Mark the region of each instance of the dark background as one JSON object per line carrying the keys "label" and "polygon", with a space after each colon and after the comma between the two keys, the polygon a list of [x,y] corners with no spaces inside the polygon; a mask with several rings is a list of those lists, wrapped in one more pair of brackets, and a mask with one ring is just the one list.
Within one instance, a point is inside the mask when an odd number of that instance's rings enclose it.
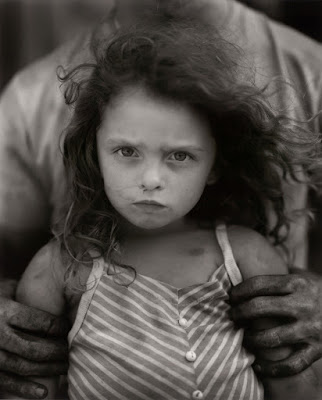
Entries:
{"label": "dark background", "polygon": [[[98,21],[108,10],[113,0],[0,0],[0,91],[16,71],[37,58],[49,52],[63,42],[71,38],[81,29],[85,28]],[[290,25],[300,30],[318,40],[322,42],[322,0],[240,0],[245,4],[266,13],[271,17]]]}

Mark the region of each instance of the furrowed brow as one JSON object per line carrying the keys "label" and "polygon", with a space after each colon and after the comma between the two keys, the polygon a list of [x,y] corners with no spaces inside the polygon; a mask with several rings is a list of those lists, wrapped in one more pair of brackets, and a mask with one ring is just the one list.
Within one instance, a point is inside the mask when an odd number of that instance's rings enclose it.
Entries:
{"label": "furrowed brow", "polygon": [[121,138],[107,138],[105,142],[106,143],[112,145],[120,145],[136,147],[143,146],[144,144],[140,142],[133,142],[133,141]]}

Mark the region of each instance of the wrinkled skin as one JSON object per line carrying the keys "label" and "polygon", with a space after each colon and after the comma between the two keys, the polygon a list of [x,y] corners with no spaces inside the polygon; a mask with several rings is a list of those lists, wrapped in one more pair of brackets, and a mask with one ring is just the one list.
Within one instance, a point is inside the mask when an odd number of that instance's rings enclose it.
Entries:
{"label": "wrinkled skin", "polygon": [[66,374],[68,366],[68,352],[67,343],[65,339],[68,331],[68,326],[67,322],[45,312],[22,305],[12,300],[16,286],[15,281],[1,281],[0,286],[0,392],[8,392],[24,398],[42,398],[46,397],[47,389],[43,386],[27,380],[26,377],[35,375],[42,376],[53,376]]}
{"label": "wrinkled skin", "polygon": [[[268,362],[258,359],[255,370],[264,376],[281,377],[294,375],[301,372],[307,368],[314,362],[322,357],[322,277],[306,272],[293,271],[291,275],[277,276],[260,276],[249,279],[232,289],[231,300],[233,308],[232,317],[236,323],[245,327],[245,346],[256,354],[257,350],[275,347],[292,345],[294,352],[284,360],[277,362]],[[271,317],[281,321],[281,325],[267,330],[257,331],[249,329],[252,321],[263,317]]]}

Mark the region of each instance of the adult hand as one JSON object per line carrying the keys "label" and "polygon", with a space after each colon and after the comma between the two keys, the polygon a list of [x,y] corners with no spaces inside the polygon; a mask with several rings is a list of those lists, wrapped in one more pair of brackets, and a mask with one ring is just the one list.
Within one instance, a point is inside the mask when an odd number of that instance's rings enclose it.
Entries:
{"label": "adult hand", "polygon": [[27,380],[27,376],[53,376],[66,374],[68,365],[68,350],[65,337],[68,331],[68,326],[67,322],[47,313],[18,303],[10,299],[15,286],[12,281],[5,285],[1,282],[0,289],[0,391],[8,392],[24,398],[44,398],[47,394],[47,388],[37,383]]}
{"label": "adult hand", "polygon": [[[269,362],[258,359],[255,370],[265,376],[269,377],[281,377],[295,375],[306,369],[315,361],[322,357],[322,277],[302,271],[294,274],[273,276],[257,276],[245,281],[232,289],[231,295],[232,309],[232,317],[235,322],[246,327],[245,334],[245,346],[252,348],[256,355],[256,350],[291,345],[294,350],[290,356],[279,362]],[[273,318],[281,321],[281,325],[266,330],[256,331],[249,328],[251,322],[260,318]]]}

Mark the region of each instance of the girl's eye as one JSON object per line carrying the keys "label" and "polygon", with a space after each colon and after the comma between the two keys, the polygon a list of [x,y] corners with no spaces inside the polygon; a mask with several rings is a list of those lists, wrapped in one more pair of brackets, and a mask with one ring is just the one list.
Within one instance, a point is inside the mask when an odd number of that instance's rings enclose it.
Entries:
{"label": "girl's eye", "polygon": [[135,153],[134,149],[133,149],[130,147],[123,147],[119,149],[118,148],[117,153],[123,157],[131,157],[136,156]]}
{"label": "girl's eye", "polygon": [[187,160],[188,159],[189,159],[193,158],[186,153],[184,152],[176,152],[174,153],[173,153],[171,157],[172,157],[172,160],[179,161],[179,162],[183,162]]}

